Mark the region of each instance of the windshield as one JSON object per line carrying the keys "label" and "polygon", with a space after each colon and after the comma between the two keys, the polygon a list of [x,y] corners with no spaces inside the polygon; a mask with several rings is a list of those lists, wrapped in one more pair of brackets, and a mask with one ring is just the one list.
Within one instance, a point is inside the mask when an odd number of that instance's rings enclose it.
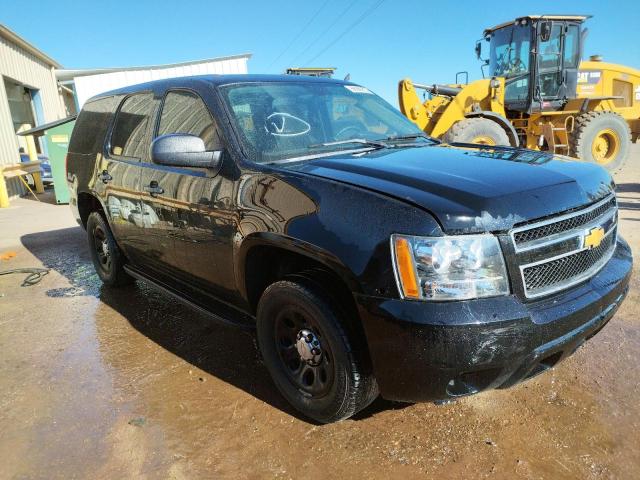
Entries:
{"label": "windshield", "polygon": [[424,135],[422,131],[386,102],[364,87],[352,85],[305,82],[266,82],[228,85],[220,88],[232,114],[232,121],[239,134],[243,150],[251,161],[266,163],[299,157],[314,156],[329,152],[387,146],[379,141],[399,142],[399,137],[407,137],[406,141],[432,143]]}
{"label": "windshield", "polygon": [[502,28],[491,33],[490,42],[490,62],[489,67],[491,76],[496,76],[508,78],[521,75],[528,72],[529,68],[530,44],[530,28],[527,26],[516,25],[514,26]]}
{"label": "windshield", "polygon": [[490,42],[490,57],[489,64],[490,76],[504,77],[506,81],[505,90],[505,101],[510,102],[527,100],[529,92],[529,74],[530,40],[531,31],[530,26],[516,25],[499,29],[491,33]]}

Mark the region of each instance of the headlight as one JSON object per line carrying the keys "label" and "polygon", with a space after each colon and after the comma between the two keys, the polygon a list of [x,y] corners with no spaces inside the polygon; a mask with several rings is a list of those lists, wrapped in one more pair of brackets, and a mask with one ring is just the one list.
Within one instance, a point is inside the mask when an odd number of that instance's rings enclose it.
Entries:
{"label": "headlight", "polygon": [[459,300],[504,295],[509,293],[508,279],[503,256],[497,238],[491,234],[436,237],[420,237],[394,234],[391,238],[391,244],[397,284],[404,298],[426,300]]}

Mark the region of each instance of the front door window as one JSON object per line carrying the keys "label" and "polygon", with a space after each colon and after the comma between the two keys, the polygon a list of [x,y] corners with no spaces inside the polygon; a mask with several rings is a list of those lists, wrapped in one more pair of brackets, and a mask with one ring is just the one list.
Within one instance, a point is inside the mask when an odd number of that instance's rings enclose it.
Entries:
{"label": "front door window", "polygon": [[562,59],[561,48],[563,24],[559,23],[553,23],[550,36],[547,41],[540,41],[538,52],[538,79],[539,95],[541,100],[554,99],[559,98],[560,89],[563,83],[562,68]]}

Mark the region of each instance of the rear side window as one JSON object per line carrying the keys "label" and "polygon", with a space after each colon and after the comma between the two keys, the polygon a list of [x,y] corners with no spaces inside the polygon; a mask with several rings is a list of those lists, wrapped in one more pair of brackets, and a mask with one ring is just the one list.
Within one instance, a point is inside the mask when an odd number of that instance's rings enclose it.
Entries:
{"label": "rear side window", "polygon": [[114,112],[120,98],[113,96],[95,100],[85,103],[76,121],[69,145],[69,153],[90,154],[101,153],[103,148],[105,137]]}
{"label": "rear side window", "polygon": [[205,142],[205,148],[209,151],[222,149],[219,133],[215,122],[205,105],[202,99],[195,93],[186,91],[170,91],[165,97],[158,130],[158,136],[173,133],[182,133],[191,134],[199,137]]}
{"label": "rear side window", "polygon": [[117,115],[111,137],[110,148],[110,154],[132,158],[141,159],[145,158],[149,143],[148,140],[148,127],[150,123],[153,112],[153,94],[149,93],[137,94],[127,97],[124,101]]}

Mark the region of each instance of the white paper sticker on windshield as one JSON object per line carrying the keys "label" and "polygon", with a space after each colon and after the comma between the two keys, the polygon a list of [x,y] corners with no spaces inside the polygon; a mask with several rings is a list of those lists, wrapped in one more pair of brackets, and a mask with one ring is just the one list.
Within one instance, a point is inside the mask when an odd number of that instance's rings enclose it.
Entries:
{"label": "white paper sticker on windshield", "polygon": [[352,85],[345,85],[345,88],[349,90],[354,93],[359,93],[372,94],[372,92],[368,89],[364,87],[360,86]]}

